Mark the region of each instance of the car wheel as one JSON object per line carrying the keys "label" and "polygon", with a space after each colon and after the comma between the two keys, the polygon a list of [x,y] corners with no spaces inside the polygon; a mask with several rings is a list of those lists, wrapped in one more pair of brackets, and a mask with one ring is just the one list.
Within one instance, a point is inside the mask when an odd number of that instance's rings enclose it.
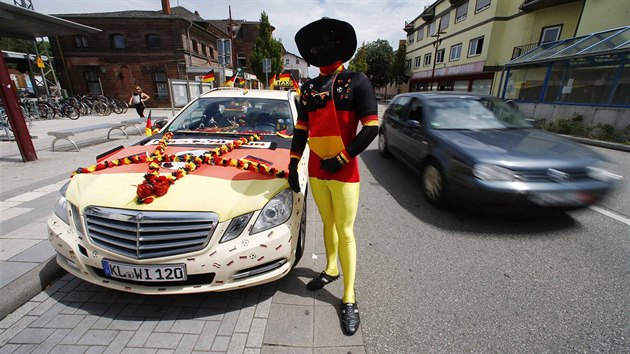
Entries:
{"label": "car wheel", "polygon": [[296,248],[296,253],[295,260],[292,267],[295,267],[303,256],[305,249],[306,235],[307,213],[307,205],[306,200],[307,190],[306,188],[304,195],[305,200],[304,207],[302,213],[299,232],[298,235],[299,239]]}
{"label": "car wheel", "polygon": [[378,146],[379,154],[383,157],[389,157],[390,153],[388,148],[387,141],[385,134],[383,130],[379,130],[378,142]]}
{"label": "car wheel", "polygon": [[433,160],[428,160],[423,166],[421,173],[421,185],[424,198],[430,204],[437,207],[443,207],[447,205],[447,185],[441,168],[437,162]]}

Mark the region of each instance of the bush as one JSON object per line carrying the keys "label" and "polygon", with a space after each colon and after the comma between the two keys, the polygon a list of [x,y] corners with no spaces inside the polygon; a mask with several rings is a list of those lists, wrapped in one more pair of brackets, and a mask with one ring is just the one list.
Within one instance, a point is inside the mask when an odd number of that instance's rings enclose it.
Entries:
{"label": "bush", "polygon": [[630,124],[621,130],[617,130],[614,126],[606,123],[599,123],[595,125],[585,125],[583,122],[583,116],[579,114],[575,114],[569,118],[561,118],[556,120],[550,121],[536,119],[537,126],[544,130],[559,134],[569,135],[586,138],[620,143],[630,145]]}

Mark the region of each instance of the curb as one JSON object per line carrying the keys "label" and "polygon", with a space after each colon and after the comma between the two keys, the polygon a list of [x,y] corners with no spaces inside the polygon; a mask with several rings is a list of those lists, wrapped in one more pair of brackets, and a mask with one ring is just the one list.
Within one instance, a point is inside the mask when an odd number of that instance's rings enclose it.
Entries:
{"label": "curb", "polygon": [[583,138],[567,135],[560,135],[569,139],[583,144],[595,146],[605,148],[626,152],[630,152],[630,145],[627,145],[609,142],[589,139]]}
{"label": "curb", "polygon": [[49,286],[52,282],[67,272],[57,264],[55,255],[5,286],[0,289],[0,317],[2,319],[20,307]]}

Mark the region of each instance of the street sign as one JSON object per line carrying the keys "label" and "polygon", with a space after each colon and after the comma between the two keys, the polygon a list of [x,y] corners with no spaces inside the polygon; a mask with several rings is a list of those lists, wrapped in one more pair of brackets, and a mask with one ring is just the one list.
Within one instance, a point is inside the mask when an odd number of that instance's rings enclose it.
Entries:
{"label": "street sign", "polygon": [[230,66],[231,64],[231,40],[227,39],[218,39],[217,43],[218,53],[218,59],[219,65],[224,66]]}
{"label": "street sign", "polygon": [[271,59],[269,58],[264,58],[263,61],[263,72],[266,73],[270,73],[271,71]]}

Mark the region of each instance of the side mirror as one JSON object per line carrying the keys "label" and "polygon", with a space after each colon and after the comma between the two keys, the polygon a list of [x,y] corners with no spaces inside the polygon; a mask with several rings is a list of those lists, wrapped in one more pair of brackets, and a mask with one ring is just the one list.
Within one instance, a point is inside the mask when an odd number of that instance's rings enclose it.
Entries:
{"label": "side mirror", "polygon": [[159,120],[154,123],[154,128],[159,129],[161,129],[166,125],[167,121],[168,120]]}

